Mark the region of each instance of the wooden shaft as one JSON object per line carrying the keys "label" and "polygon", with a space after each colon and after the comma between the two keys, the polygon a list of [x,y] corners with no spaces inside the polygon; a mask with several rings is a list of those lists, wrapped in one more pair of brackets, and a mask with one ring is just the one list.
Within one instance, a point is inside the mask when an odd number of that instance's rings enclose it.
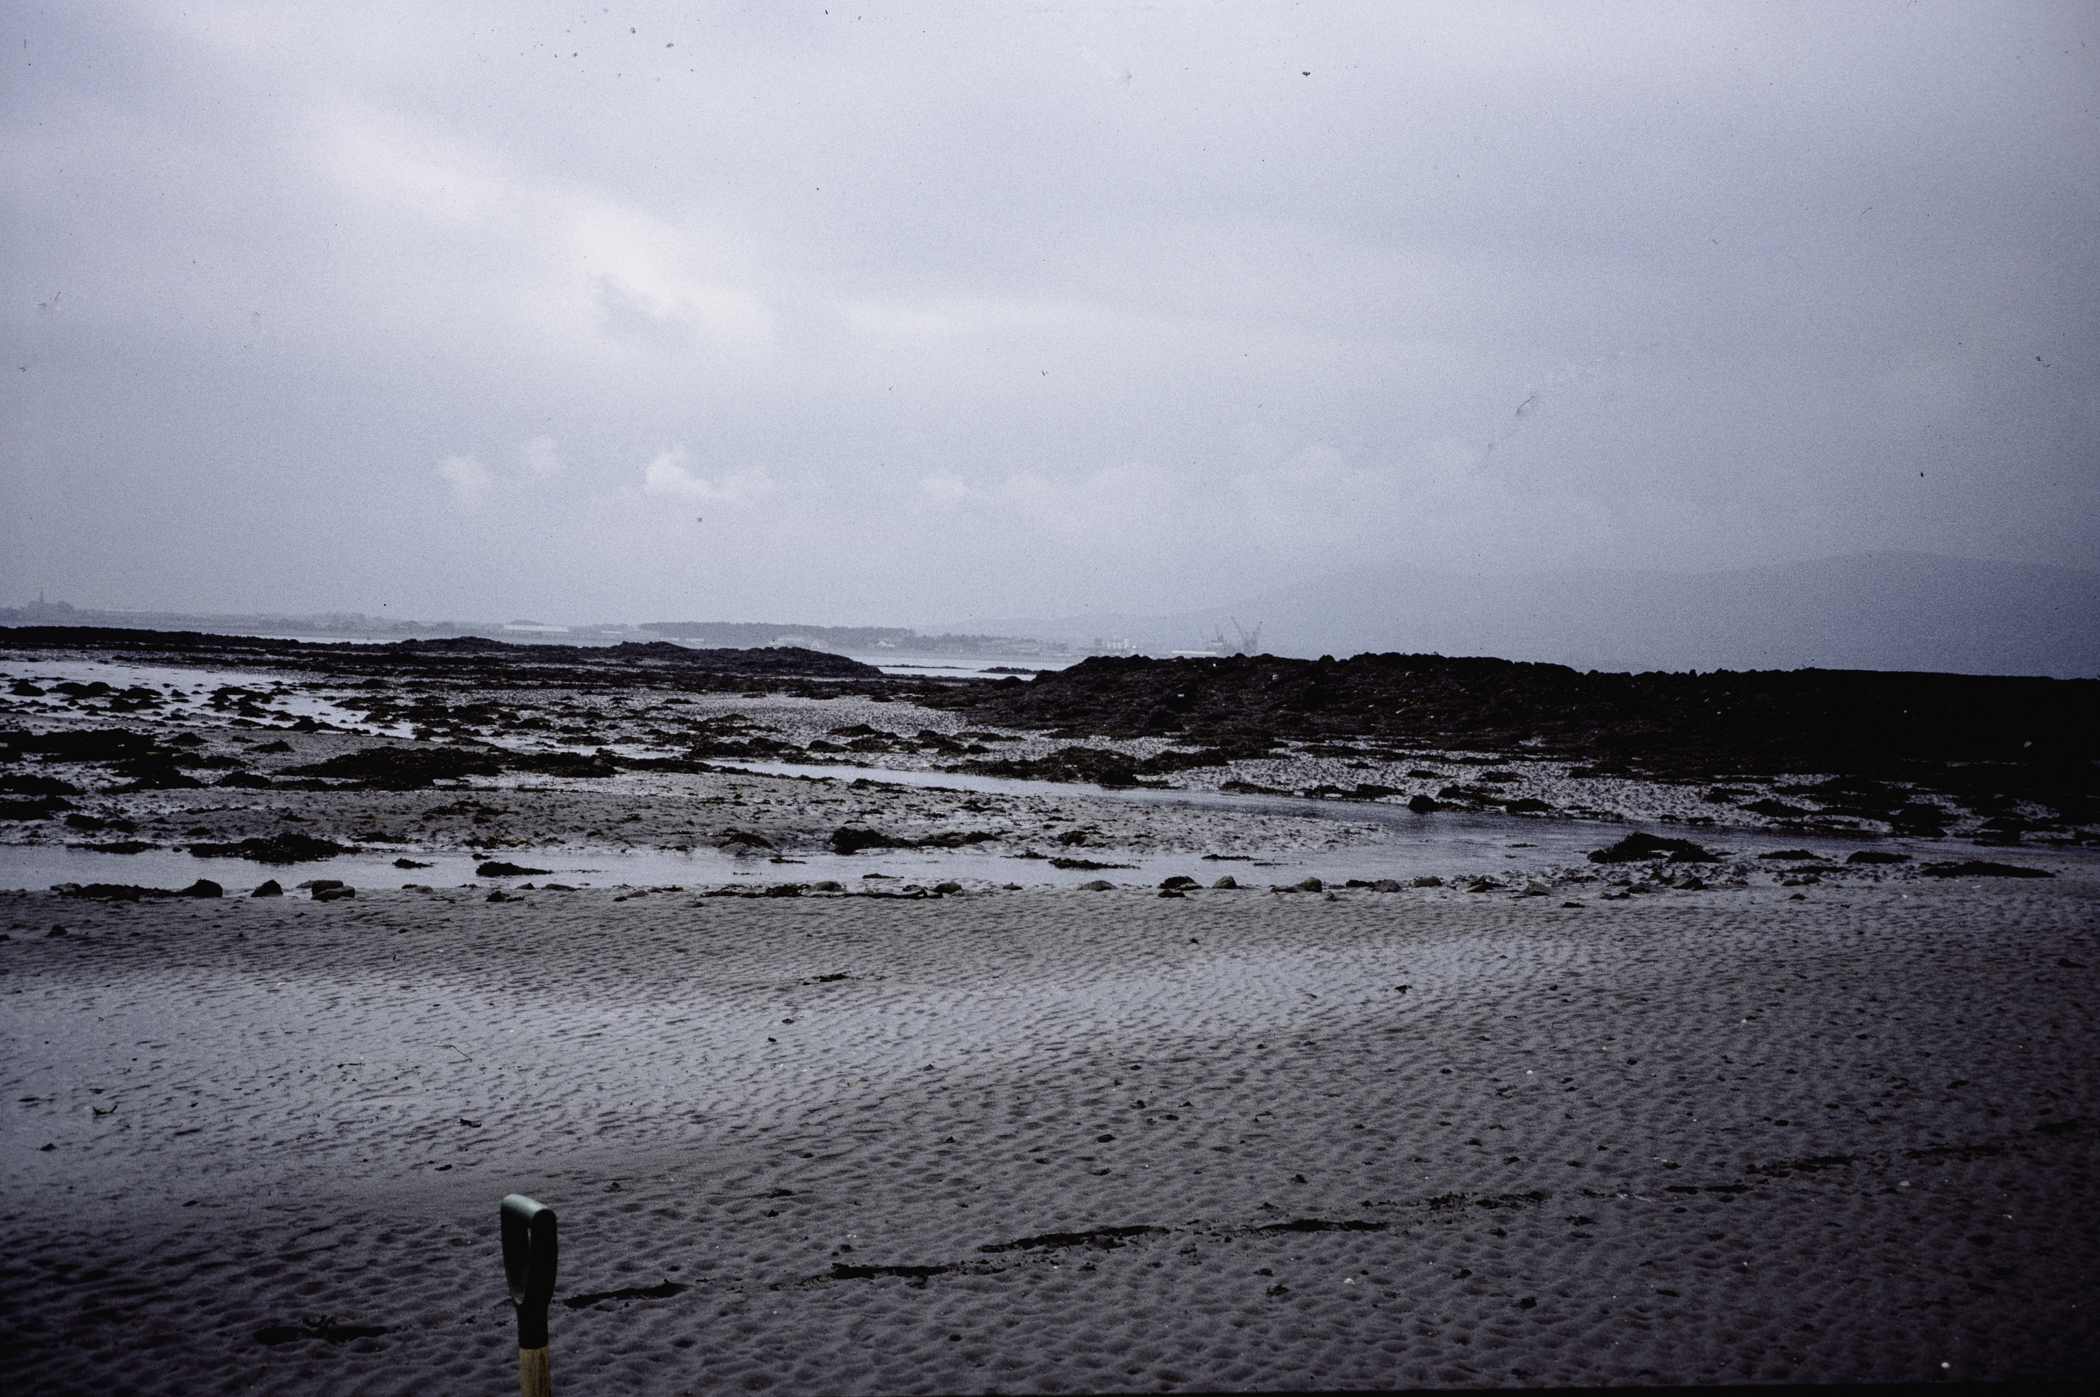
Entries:
{"label": "wooden shaft", "polygon": [[551,1397],[549,1354],[546,1346],[534,1349],[519,1349],[521,1397]]}

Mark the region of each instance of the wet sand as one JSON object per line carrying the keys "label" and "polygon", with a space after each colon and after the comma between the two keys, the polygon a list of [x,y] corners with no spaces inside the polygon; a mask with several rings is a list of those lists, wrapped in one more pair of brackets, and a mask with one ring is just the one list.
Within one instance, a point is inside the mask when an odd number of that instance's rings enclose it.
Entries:
{"label": "wet sand", "polygon": [[518,901],[364,889],[355,897],[91,904],[43,893],[1,894],[8,1108],[0,1155],[8,1244],[0,1295],[13,1384],[34,1392],[509,1392],[517,1380],[495,1232],[497,1198],[523,1190],[560,1211],[564,1253],[552,1327],[555,1382],[567,1391],[1022,1391],[2095,1377],[2096,970],[2100,883],[2070,864],[2057,879],[1678,891],[1611,903],[1354,891],[1325,897],[1048,890],[904,900],[528,892]]}

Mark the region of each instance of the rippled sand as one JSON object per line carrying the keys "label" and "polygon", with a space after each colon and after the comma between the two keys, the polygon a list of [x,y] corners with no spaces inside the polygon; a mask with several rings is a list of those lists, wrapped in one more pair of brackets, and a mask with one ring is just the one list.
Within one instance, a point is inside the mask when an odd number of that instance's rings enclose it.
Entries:
{"label": "rippled sand", "polygon": [[573,1392],[1082,1390],[2096,1377],[2096,999],[2100,882],[2073,867],[2054,880],[1675,892],[1606,905],[1361,893],[1316,897],[1035,890],[915,902],[536,892],[498,905],[403,891],[319,904],[302,899],[91,905],[39,893],[0,894],[0,1018],[10,1099],[0,1140],[0,1333],[20,1392],[511,1392],[517,1377],[494,1224],[501,1194],[526,1191],[560,1211],[564,1254],[551,1333],[556,1388]]}

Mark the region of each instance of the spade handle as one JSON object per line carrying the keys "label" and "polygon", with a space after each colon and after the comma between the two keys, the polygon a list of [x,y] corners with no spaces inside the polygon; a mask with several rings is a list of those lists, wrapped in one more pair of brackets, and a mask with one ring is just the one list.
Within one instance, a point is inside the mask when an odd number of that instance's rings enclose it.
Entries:
{"label": "spade handle", "polygon": [[508,1288],[518,1318],[521,1397],[551,1397],[549,1369],[547,1315],[557,1273],[558,1251],[555,1211],[521,1194],[504,1197],[500,1207],[501,1240]]}

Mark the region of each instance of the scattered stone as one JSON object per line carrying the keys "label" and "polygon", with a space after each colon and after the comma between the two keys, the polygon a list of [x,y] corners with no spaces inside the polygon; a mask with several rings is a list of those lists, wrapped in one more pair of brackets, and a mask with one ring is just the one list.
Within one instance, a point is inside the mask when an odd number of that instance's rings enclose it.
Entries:
{"label": "scattered stone", "polygon": [[1213,889],[1228,890],[1236,889],[1240,886],[1232,875],[1224,875],[1219,878],[1211,885]]}
{"label": "scattered stone", "polygon": [[[542,876],[552,871],[546,869],[530,867],[502,861],[489,861],[479,865],[475,871],[478,878]],[[397,861],[395,867],[416,867],[429,866]]]}
{"label": "scattered stone", "polygon": [[1115,885],[1104,879],[1097,879],[1078,885],[1080,890],[1089,891],[1112,891]]}
{"label": "scattered stone", "polygon": [[280,883],[274,879],[270,879],[259,885],[249,895],[256,898],[273,897],[280,897],[284,895],[284,891]]}

